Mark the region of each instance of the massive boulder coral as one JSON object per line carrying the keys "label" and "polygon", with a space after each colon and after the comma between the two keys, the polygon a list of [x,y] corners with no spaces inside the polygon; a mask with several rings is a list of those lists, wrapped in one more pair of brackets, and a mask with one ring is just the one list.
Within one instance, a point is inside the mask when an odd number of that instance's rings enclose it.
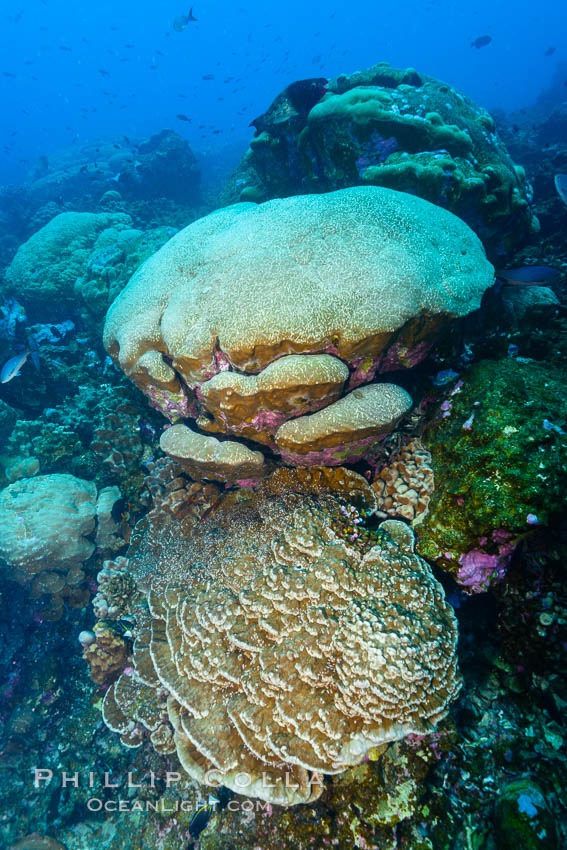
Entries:
{"label": "massive boulder coral", "polygon": [[[414,365],[423,358],[448,321],[477,309],[484,291],[493,283],[493,271],[475,234],[451,213],[410,195],[376,187],[356,187],[332,193],[289,198],[260,205],[240,204],[210,214],[179,233],[139,269],[107,313],[103,342],[112,358],[163,413],[173,421],[194,417],[200,430],[256,440],[277,453],[295,427],[290,421],[307,414],[321,425],[319,439],[302,450],[290,449],[296,463],[302,453],[312,455],[306,463],[322,463],[322,453],[330,446],[336,449],[324,463],[339,463],[349,455],[349,441],[368,436],[368,416],[363,427],[357,427],[356,412],[367,413],[369,405],[338,397],[382,373]],[[375,441],[384,435],[385,425],[393,426],[411,403],[400,389],[395,412],[389,402],[394,390],[372,390],[375,400],[381,392],[386,408],[375,412]],[[335,415],[321,410],[329,405],[355,413],[346,444],[336,437]]]}
{"label": "massive boulder coral", "polygon": [[220,441],[214,437],[200,434],[181,424],[176,424],[164,432],[160,439],[160,447],[167,455],[176,460],[196,481],[205,478],[230,483],[264,477],[266,469],[263,455],[259,452],[251,450],[245,445],[232,440]]}
{"label": "massive boulder coral", "polygon": [[303,80],[283,90],[265,114],[252,121],[257,131],[237,171],[229,191],[230,200],[263,200],[302,193],[328,191],[354,185],[373,184],[409,192],[445,207],[462,217],[480,236],[492,256],[509,250],[526,238],[537,224],[529,207],[530,190],[522,167],[515,166],[498,136],[492,116],[450,86],[413,69],[397,70],[383,62],[368,69],[331,80]]}
{"label": "massive boulder coral", "polygon": [[250,796],[288,806],[317,799],[322,789],[322,775],[340,773],[362,761],[371,749],[414,733],[425,734],[445,715],[461,684],[456,665],[456,620],[427,564],[413,552],[413,531],[404,524],[390,519],[374,530],[363,547],[333,530],[333,520],[349,510],[341,491],[371,513],[374,505],[374,492],[359,475],[340,468],[334,472],[315,468],[314,472],[285,470],[277,472],[255,491],[231,493],[221,498],[212,518],[206,517],[184,537],[182,521],[142,540],[131,564],[140,589],[145,589],[149,608],[140,605],[132,671],[126,671],[107,692],[102,710],[106,722],[128,746],[141,745],[146,728],[159,751],[176,752],[185,770],[199,783],[225,785]]}
{"label": "massive boulder coral", "polygon": [[137,268],[175,234],[176,228],[163,226],[145,231],[134,228],[128,228],[118,231],[114,228],[108,228],[101,233],[94,244],[83,274],[75,280],[74,291],[78,301],[83,302],[87,318],[103,319],[109,306]]}
{"label": "massive boulder coral", "polygon": [[96,484],[68,474],[52,474],[19,480],[0,491],[0,558],[6,563],[10,577],[23,584],[31,583],[31,598],[48,597],[53,620],[61,612],[64,598],[81,606],[89,599],[81,585],[85,577],[82,564],[91,557],[97,546],[108,551],[123,542],[119,537],[119,528],[112,516],[112,507],[121,496],[117,487],[104,488],[97,494]]}
{"label": "massive boulder coral", "polygon": [[120,214],[75,212],[66,212],[56,216],[20,246],[14,258],[6,270],[2,292],[13,296],[25,306],[30,317],[43,321],[58,318],[75,300],[74,284],[87,270],[92,250],[104,231],[109,231],[110,241],[117,239],[119,231],[131,228],[132,222],[128,215]]}

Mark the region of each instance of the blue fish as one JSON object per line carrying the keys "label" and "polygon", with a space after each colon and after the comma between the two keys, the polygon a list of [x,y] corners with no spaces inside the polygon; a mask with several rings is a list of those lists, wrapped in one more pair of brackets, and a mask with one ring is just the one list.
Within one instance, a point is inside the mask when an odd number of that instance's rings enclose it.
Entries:
{"label": "blue fish", "polygon": [[501,270],[497,272],[497,277],[504,282],[504,284],[520,286],[545,286],[549,285],[558,277],[559,273],[556,269],[546,266],[527,266],[513,269]]}
{"label": "blue fish", "polygon": [[17,355],[9,359],[4,365],[0,373],[0,383],[7,383],[20,374],[20,370],[25,363],[30,353],[28,350],[22,354]]}
{"label": "blue fish", "polygon": [[429,376],[435,386],[443,386],[451,382],[459,377],[459,373],[456,372],[450,369],[439,371],[435,376]]}
{"label": "blue fish", "polygon": [[567,205],[567,174],[561,173],[555,175],[554,180],[555,186],[559,196],[563,202],[563,203]]}
{"label": "blue fish", "polygon": [[543,419],[543,425],[544,429],[548,431],[554,432],[562,436],[566,433],[561,427],[554,424],[548,419]]}

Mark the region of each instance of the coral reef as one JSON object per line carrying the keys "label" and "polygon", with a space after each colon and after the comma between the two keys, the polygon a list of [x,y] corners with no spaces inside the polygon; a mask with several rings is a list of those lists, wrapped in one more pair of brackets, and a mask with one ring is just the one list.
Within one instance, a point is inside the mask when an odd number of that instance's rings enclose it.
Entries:
{"label": "coral reef", "polygon": [[[0,188],[0,273],[19,247],[28,269],[13,286],[1,281],[0,352],[4,362],[31,350],[20,375],[0,386],[0,768],[0,846],[29,850],[238,850],[358,848],[377,850],[558,850],[566,845],[567,551],[563,514],[566,472],[567,258],[565,208],[552,177],[566,171],[564,66],[534,107],[498,123],[453,89],[410,69],[401,72],[382,64],[350,76],[291,83],[253,124],[257,134],[228,191],[237,206],[204,216],[195,157],[181,137],[167,130],[143,144],[124,137],[41,158],[29,184]],[[501,285],[505,257],[513,267],[551,265],[558,271],[546,286]],[[69,222],[71,238],[51,243],[52,262],[26,251]],[[100,327],[107,308],[117,321],[106,358]],[[98,224],[74,242],[75,224],[83,215]],[[534,232],[534,212],[542,223],[539,240],[508,254]],[[479,235],[496,264],[497,285],[478,238],[453,213]]]}
{"label": "coral reef", "polygon": [[430,499],[434,489],[434,474],[431,465],[431,455],[419,438],[410,438],[389,459],[388,464],[382,468],[374,480],[372,485],[377,497],[377,509],[393,517],[401,517],[415,525],[419,524],[427,513]]}
{"label": "coral reef", "polygon": [[123,545],[119,529],[111,514],[112,505],[121,497],[117,488],[102,489],[98,495],[95,483],[78,479],[68,474],[54,474],[27,479],[20,479],[0,492],[0,556],[7,565],[10,577],[23,584],[31,583],[31,599],[44,597],[42,610],[44,618],[57,619],[63,611],[64,599],[76,607],[83,607],[90,597],[83,584],[85,577],[83,565],[92,555],[97,547],[110,551]]}
{"label": "coral reef", "polygon": [[536,524],[551,525],[561,509],[564,487],[564,471],[567,460],[565,442],[561,433],[567,419],[562,373],[555,365],[528,360],[524,362],[508,358],[500,361],[485,360],[471,366],[462,376],[462,380],[449,390],[440,415],[426,431],[423,439],[431,455],[436,487],[429,504],[429,511],[419,527],[418,551],[454,576],[458,582],[473,592],[485,589],[490,583],[503,577],[516,545]]}
{"label": "coral reef", "polygon": [[[118,486],[127,502],[138,504],[144,476],[142,463],[157,452],[159,417],[147,408],[144,398],[127,381],[95,383],[88,376],[87,383],[71,387],[71,392],[57,408],[47,408],[39,418],[18,420],[8,441],[5,454],[0,456],[7,482],[39,473],[44,474],[70,472],[78,477],[93,479],[98,487]],[[67,375],[80,380],[80,366],[67,368]]]}
{"label": "coral reef", "polygon": [[74,294],[83,301],[88,317],[102,318],[114,299],[124,287],[128,280],[140,265],[172,237],[176,232],[175,228],[165,226],[145,231],[129,228],[117,231],[113,227],[103,231],[94,243],[83,273],[74,281]]}
{"label": "coral reef", "polygon": [[[143,265],[108,311],[103,339],[110,355],[171,421],[192,417],[203,430],[256,437],[294,463],[336,463],[373,451],[377,438],[371,435],[373,422],[382,437],[410,406],[408,394],[390,385],[363,389],[313,413],[314,407],[332,401],[346,377],[345,364],[351,368],[347,391],[371,380],[376,373],[408,367],[421,361],[449,319],[473,311],[494,278],[479,241],[463,223],[447,212],[409,195],[375,187],[358,187],[325,195],[297,197],[256,206],[242,204],[217,212],[190,225]],[[198,451],[209,453],[213,444],[204,444]],[[298,354],[304,360],[298,370]]]}
{"label": "coral reef", "polygon": [[111,628],[99,625],[95,632],[96,640],[83,648],[83,656],[89,667],[91,678],[96,684],[108,686],[125,669],[128,658],[128,649],[124,640]]}
{"label": "coral reef", "polygon": [[165,527],[172,518],[183,519],[185,525],[199,520],[217,503],[219,496],[219,489],[212,483],[197,482],[190,479],[180,464],[167,456],[157,461],[151,461],[147,463],[148,473],[144,481],[146,488],[142,497],[147,501],[151,500],[152,507],[142,522],[142,526],[157,530]]}
{"label": "coral reef", "polygon": [[509,251],[527,238],[538,223],[529,207],[530,191],[523,168],[515,166],[497,133],[493,117],[450,86],[413,69],[397,70],[382,62],[368,69],[328,81],[326,86],[310,86],[314,96],[303,102],[307,108],[298,110],[287,88],[264,115],[254,121],[257,133],[233,178],[228,200],[259,201],[302,193],[328,191],[356,185],[371,184],[409,192],[447,208],[467,222],[480,236],[492,257]]}
{"label": "coral reef", "polygon": [[128,570],[128,558],[121,556],[114,560],[105,560],[97,576],[98,590],[92,602],[95,615],[99,620],[111,619],[116,620],[127,613],[132,604],[136,589],[136,584]]}
{"label": "coral reef", "polygon": [[65,212],[79,212],[125,214],[130,216],[136,228],[183,227],[204,208],[200,188],[200,170],[194,154],[185,140],[170,129],[146,139],[138,141],[121,137],[70,148],[53,154],[49,158],[46,173],[35,175],[23,185],[0,186],[0,268],[7,266],[20,244],[58,215]]}
{"label": "coral reef", "polygon": [[[141,564],[140,588],[148,587],[149,619],[140,607],[133,660],[134,669],[123,674],[105,695],[103,714],[107,723],[131,747],[142,743],[141,726],[160,742],[167,738],[164,716],[173,726],[173,743],[184,769],[199,782],[239,789],[241,774],[249,775],[245,794],[288,806],[318,798],[322,790],[321,774],[337,774],[360,762],[373,747],[414,734],[425,734],[445,715],[461,684],[455,660],[456,630],[453,615],[427,565],[413,553],[413,535],[407,525],[391,520],[381,524],[374,544],[363,553],[331,530],[331,519],[343,503],[337,495],[321,493],[321,475],[297,477],[290,471],[282,480],[277,473],[248,497],[234,492],[221,500],[211,520],[201,522],[184,541],[178,526],[176,548],[156,556],[157,534],[148,542],[161,565],[153,574],[144,550],[137,556]],[[357,491],[365,494],[369,489],[362,478]],[[171,527],[161,536],[172,541]]]}
{"label": "coral reef", "polygon": [[105,230],[105,241],[115,240],[118,231],[131,227],[131,219],[123,214],[69,212],[58,215],[20,246],[14,258],[6,270],[2,294],[12,294],[22,302],[31,317],[40,320],[54,320],[63,315],[73,302],[75,281],[85,273],[90,255]]}

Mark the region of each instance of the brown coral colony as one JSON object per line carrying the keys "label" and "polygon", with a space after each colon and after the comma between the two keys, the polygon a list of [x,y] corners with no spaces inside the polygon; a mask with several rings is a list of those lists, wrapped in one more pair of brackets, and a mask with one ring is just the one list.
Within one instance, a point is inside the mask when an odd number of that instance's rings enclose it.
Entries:
{"label": "brown coral colony", "polygon": [[[346,505],[329,478],[322,486],[318,469],[304,477],[276,474],[246,499],[227,495],[217,511],[188,536],[185,550],[189,563],[200,556],[208,562],[205,575],[194,577],[184,564],[169,563],[168,572],[148,590],[149,616],[138,627],[132,669],[120,677],[104,698],[104,718],[129,746],[141,744],[141,728],[172,741],[183,767],[196,781],[241,790],[238,778],[243,773],[251,778],[246,793],[284,806],[314,800],[322,790],[321,775],[339,773],[360,762],[373,747],[430,729],[445,713],[460,686],[455,653],[457,634],[455,618],[427,564],[413,553],[413,534],[405,525],[390,520],[382,524],[373,544],[363,551],[332,531],[332,519]],[[350,472],[346,479],[367,499],[365,511],[373,510],[373,492],[360,477]]]}
{"label": "brown coral colony", "polygon": [[[176,753],[186,772],[200,784],[224,786],[284,806],[313,801],[321,794],[325,775],[341,773],[391,742],[432,730],[459,691],[456,619],[428,565],[414,552],[413,530],[394,516],[416,524],[425,512],[434,482],[426,451],[417,439],[404,443],[372,484],[344,466],[372,457],[413,404],[406,390],[375,377],[419,363],[447,322],[476,308],[494,273],[475,234],[452,214],[418,198],[376,187],[358,187],[344,191],[229,207],[188,226],[141,268],[107,314],[104,341],[111,356],[170,421],[159,442],[169,459],[155,463],[147,480],[153,508],[134,530],[127,564],[115,562],[102,571],[98,607],[104,616],[126,611],[135,621],[132,657],[105,695],[103,717],[127,747],[141,746],[147,734],[157,752]],[[86,647],[100,681],[115,677],[116,668],[96,651],[97,642]],[[225,483],[226,492],[198,479]]]}

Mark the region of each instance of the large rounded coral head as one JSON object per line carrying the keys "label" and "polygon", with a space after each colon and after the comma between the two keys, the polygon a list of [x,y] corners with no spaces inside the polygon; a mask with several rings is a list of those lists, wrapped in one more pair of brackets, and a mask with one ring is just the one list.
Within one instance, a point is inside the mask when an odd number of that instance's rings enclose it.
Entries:
{"label": "large rounded coral head", "polygon": [[[181,231],[140,268],[108,311],[103,339],[110,355],[171,421],[193,417],[202,430],[256,440],[278,451],[277,431],[283,423],[333,404],[346,392],[373,379],[375,374],[412,366],[424,357],[447,320],[478,308],[482,294],[493,283],[493,270],[476,235],[460,219],[443,209],[411,195],[377,187],[356,187],[326,194],[291,197],[261,204],[241,203],[210,214]],[[308,447],[316,463],[324,462],[318,445]]]}

